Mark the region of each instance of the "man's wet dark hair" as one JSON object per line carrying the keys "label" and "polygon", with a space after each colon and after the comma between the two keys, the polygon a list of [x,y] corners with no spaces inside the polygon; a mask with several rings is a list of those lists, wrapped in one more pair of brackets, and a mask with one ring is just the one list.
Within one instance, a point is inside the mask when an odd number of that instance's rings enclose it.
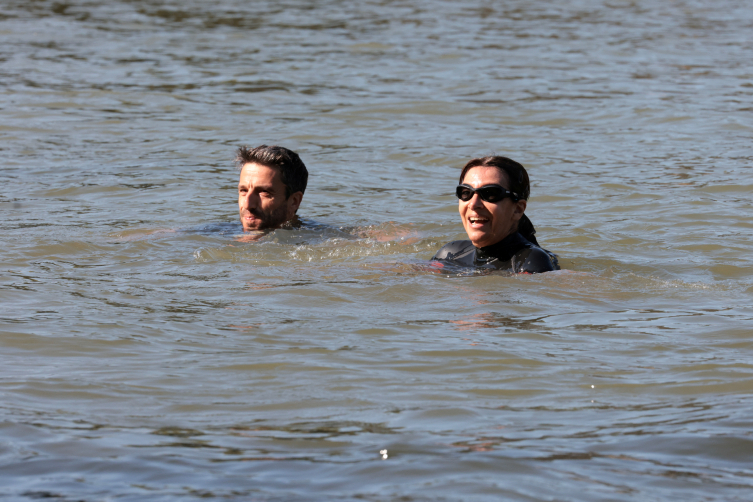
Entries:
{"label": "man's wet dark hair", "polygon": [[304,193],[307,185],[308,175],[307,168],[301,160],[298,154],[286,148],[279,146],[272,146],[263,145],[250,149],[244,146],[239,147],[236,154],[235,161],[240,170],[246,163],[254,163],[266,166],[277,170],[280,174],[281,180],[286,188],[286,199],[296,192]]}
{"label": "man's wet dark hair", "polygon": [[[458,182],[462,184],[465,177],[469,170],[475,167],[493,167],[498,169],[505,173],[511,185],[506,188],[517,195],[521,199],[529,200],[530,194],[530,183],[528,174],[525,168],[519,163],[506,157],[500,156],[488,156],[470,160],[463,168]],[[524,214],[519,221],[518,226],[518,232],[522,234],[527,240],[538,246],[538,243],[534,235],[536,231],[530,219]]]}

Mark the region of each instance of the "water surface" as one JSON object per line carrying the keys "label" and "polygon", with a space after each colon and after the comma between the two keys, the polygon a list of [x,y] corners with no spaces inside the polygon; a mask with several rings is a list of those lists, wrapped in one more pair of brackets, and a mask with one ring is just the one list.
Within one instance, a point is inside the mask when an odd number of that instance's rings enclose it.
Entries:
{"label": "water surface", "polygon": [[[204,498],[239,500],[748,500],[753,486],[751,425],[753,285],[751,201],[753,14],[745,1],[677,1],[657,5],[647,2],[407,2],[73,1],[8,1],[0,9],[0,177],[0,259],[0,495],[7,500],[185,500]],[[436,274],[425,264],[442,244],[464,236],[452,192],[465,160],[493,153],[510,156],[527,166],[533,183],[529,211],[542,245],[558,254],[564,271],[531,276]],[[319,227],[276,231],[253,243],[238,240],[235,147],[278,143],[298,151],[312,173],[300,214]]]}

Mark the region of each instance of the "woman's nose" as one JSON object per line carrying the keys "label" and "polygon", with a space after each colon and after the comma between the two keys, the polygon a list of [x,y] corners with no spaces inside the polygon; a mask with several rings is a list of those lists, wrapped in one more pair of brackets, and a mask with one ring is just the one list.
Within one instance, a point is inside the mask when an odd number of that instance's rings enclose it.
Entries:
{"label": "woman's nose", "polygon": [[478,194],[479,193],[474,193],[470,201],[470,206],[473,207],[479,207],[483,206],[483,203],[481,199]]}

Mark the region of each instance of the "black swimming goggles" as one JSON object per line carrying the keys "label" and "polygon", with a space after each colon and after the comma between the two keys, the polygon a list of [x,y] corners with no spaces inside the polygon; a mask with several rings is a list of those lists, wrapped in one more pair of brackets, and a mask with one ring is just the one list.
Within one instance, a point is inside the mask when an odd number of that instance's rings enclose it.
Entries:
{"label": "black swimming goggles", "polygon": [[470,201],[474,194],[478,194],[480,199],[486,202],[495,203],[500,201],[508,197],[513,199],[516,203],[520,198],[516,193],[512,192],[497,184],[486,185],[478,188],[474,188],[466,184],[459,184],[456,189],[456,194],[457,198],[464,202]]}

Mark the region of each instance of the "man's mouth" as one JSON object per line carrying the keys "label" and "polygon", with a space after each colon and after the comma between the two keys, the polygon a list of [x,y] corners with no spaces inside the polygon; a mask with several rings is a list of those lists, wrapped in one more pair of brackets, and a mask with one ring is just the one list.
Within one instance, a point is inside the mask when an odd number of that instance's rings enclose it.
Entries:
{"label": "man's mouth", "polygon": [[245,230],[254,229],[261,227],[264,223],[264,221],[259,214],[256,214],[247,210],[242,213],[241,218]]}

